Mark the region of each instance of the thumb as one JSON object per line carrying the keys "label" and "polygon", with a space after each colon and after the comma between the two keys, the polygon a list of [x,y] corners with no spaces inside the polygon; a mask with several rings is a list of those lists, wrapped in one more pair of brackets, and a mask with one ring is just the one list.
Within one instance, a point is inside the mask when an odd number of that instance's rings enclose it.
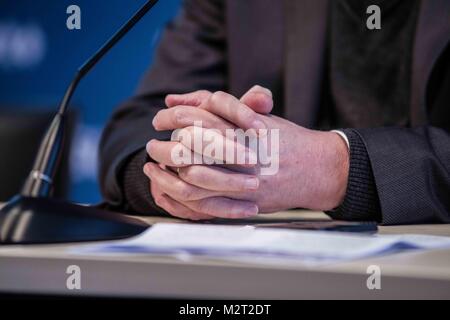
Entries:
{"label": "thumb", "polygon": [[240,100],[241,102],[249,107],[256,112],[262,114],[268,114],[272,111],[273,107],[273,99],[272,92],[268,89],[257,85],[252,87],[248,92],[244,94]]}

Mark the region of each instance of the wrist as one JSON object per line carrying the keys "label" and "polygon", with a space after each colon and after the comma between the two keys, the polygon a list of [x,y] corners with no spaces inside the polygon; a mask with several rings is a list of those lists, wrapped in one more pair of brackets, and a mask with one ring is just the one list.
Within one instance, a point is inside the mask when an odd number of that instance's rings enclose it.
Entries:
{"label": "wrist", "polygon": [[328,184],[331,188],[328,192],[328,198],[326,202],[328,206],[327,210],[332,210],[340,206],[344,201],[347,189],[350,165],[350,157],[349,146],[346,140],[339,132],[329,132],[327,135],[328,163]]}

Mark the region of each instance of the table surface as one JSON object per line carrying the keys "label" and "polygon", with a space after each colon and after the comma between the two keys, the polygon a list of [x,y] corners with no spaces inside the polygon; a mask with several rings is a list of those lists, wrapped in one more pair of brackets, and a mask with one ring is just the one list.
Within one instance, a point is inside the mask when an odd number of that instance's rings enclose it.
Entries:
{"label": "table surface", "polygon": [[[204,258],[193,258],[181,260],[173,257],[131,254],[79,255],[69,252],[75,245],[65,244],[60,245],[10,246],[0,247],[0,292],[31,294],[109,296],[131,297],[186,298],[233,298],[268,299],[399,299],[430,299],[437,298],[450,299],[450,249],[405,253],[311,268],[297,264],[264,264],[253,262],[227,262]],[[450,225],[418,225],[416,226],[380,226],[379,234],[421,234],[450,236]],[[322,212],[291,211],[261,216],[260,220],[299,219],[329,219]],[[382,274],[382,290],[369,290],[366,285],[368,277],[367,268],[373,265],[379,266]],[[69,265],[78,265],[81,270],[81,290],[68,290],[66,284],[68,275],[66,271]],[[179,220],[168,218],[160,218],[138,217],[150,223],[163,222],[184,223]]]}

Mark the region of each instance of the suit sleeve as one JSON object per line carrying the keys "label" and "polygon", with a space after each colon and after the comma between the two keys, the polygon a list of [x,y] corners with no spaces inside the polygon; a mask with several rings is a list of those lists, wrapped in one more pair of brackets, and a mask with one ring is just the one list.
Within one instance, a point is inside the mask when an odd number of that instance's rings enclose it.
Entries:
{"label": "suit sleeve", "polygon": [[450,223],[450,133],[448,129],[429,126],[413,128],[386,128],[360,129],[356,130],[364,142],[372,169],[382,215],[381,220],[383,224],[392,225],[401,224],[442,223]]}
{"label": "suit sleeve", "polygon": [[[226,90],[226,62],[225,27],[223,1],[215,0],[187,0],[177,18],[167,26],[155,55],[154,63],[143,79],[134,97],[122,105],[114,112],[103,133],[100,145],[100,160],[99,177],[102,194],[107,202],[111,205],[122,209],[126,207],[132,211],[140,213],[149,213],[155,209],[150,198],[148,180],[143,176],[142,169],[138,167],[146,161],[144,148],[147,142],[152,139],[167,140],[171,134],[167,132],[156,132],[152,126],[152,120],[158,111],[164,107],[164,97],[170,93],[184,93],[202,89],[208,89],[212,91]],[[127,181],[126,188],[140,190],[139,194],[133,193],[133,202],[140,201],[137,209],[128,200],[124,189],[125,177],[130,177],[137,182],[134,184]],[[132,165],[131,173],[125,174],[128,165]],[[146,185],[142,186],[145,181]]]}

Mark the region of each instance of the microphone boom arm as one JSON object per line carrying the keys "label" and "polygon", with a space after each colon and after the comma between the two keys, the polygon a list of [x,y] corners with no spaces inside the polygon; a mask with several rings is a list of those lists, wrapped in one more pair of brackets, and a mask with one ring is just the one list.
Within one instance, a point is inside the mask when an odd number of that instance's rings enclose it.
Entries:
{"label": "microphone boom arm", "polygon": [[21,195],[27,197],[48,197],[51,193],[54,178],[59,166],[64,139],[65,115],[72,97],[79,83],[90,70],[100,61],[102,57],[120,41],[125,34],[137,24],[142,18],[159,0],[148,0],[101,48],[79,68],[72,81],[67,89],[57,112],[41,143],[32,169],[21,191]]}

